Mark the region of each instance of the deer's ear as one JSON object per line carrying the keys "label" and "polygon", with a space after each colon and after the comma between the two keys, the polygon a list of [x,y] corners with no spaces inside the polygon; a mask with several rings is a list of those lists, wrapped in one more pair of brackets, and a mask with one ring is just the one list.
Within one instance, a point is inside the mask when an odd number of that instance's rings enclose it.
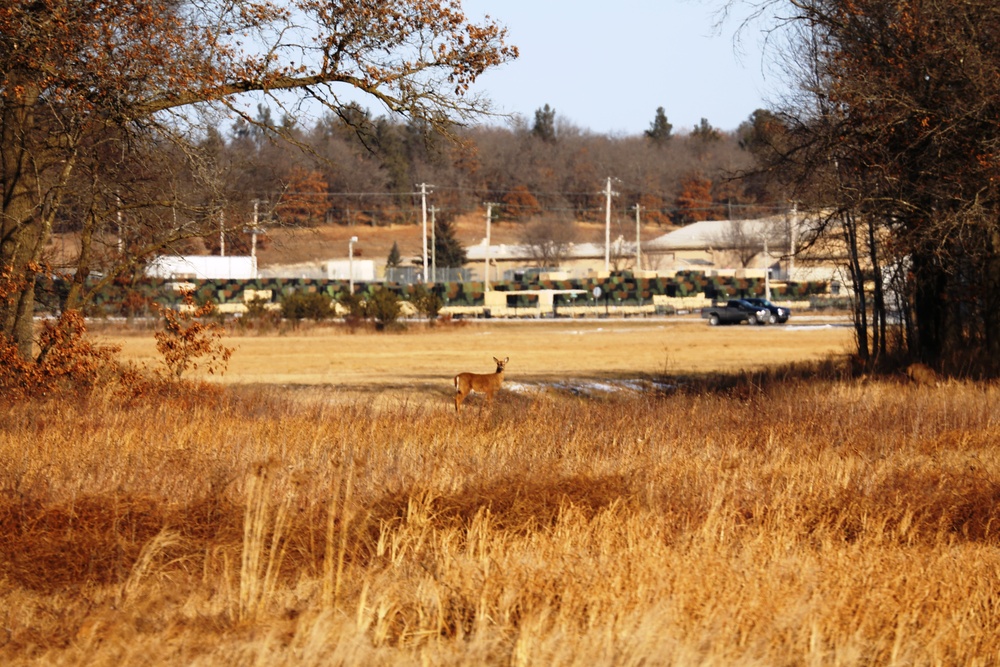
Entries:
{"label": "deer's ear", "polygon": [[501,364],[500,360],[495,357],[493,357],[494,360],[498,365]]}
{"label": "deer's ear", "polygon": [[509,355],[507,358],[506,356],[503,362],[505,365],[509,360]]}

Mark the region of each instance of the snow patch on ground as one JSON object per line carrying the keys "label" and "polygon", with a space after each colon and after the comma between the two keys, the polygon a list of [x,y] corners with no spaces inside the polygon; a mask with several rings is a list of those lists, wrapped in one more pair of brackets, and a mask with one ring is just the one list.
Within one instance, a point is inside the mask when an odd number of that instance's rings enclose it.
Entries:
{"label": "snow patch on ground", "polygon": [[503,388],[516,393],[531,394],[542,393],[548,390],[553,390],[569,393],[580,396],[603,396],[627,393],[639,394],[649,392],[659,392],[675,390],[678,385],[660,381],[630,380],[603,380],[572,379],[555,382],[521,383],[517,382],[505,382]]}

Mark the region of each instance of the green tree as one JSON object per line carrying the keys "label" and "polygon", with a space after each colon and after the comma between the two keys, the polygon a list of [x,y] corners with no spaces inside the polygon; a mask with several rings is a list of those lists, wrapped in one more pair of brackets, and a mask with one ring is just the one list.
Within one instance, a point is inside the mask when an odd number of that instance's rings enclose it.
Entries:
{"label": "green tree", "polygon": [[365,304],[360,294],[344,291],[339,294],[336,301],[346,310],[345,319],[349,322],[359,322],[366,317],[365,310]]}
{"label": "green tree", "polygon": [[[292,92],[339,110],[343,86],[352,86],[398,114],[428,120],[434,127],[448,127],[454,118],[466,119],[482,109],[478,96],[465,95],[481,72],[516,57],[516,49],[505,44],[505,30],[491,21],[471,25],[455,3],[438,0],[403,0],[391,3],[319,3],[308,0],[293,0],[289,5],[236,1],[80,0],[72,2],[12,2],[0,9],[0,185],[0,275],[4,283],[0,305],[0,335],[13,340],[24,357],[32,355],[34,290],[43,250],[79,169],[89,207],[86,235],[96,238],[114,229],[119,211],[157,204],[170,212],[144,231],[106,274],[109,280],[136,259],[154,252],[174,239],[205,233],[179,215],[170,189],[132,198],[115,185],[134,183],[153,147],[176,146],[172,157],[199,164],[197,139],[205,133],[185,126],[205,116],[187,110],[232,110],[251,126],[293,139],[294,127],[286,123],[273,127],[241,110],[236,97],[253,92],[265,97]],[[86,278],[91,258],[80,252],[78,272]],[[106,156],[124,156],[117,171],[106,166]]]}
{"label": "green tree", "polygon": [[385,287],[380,287],[370,294],[365,306],[365,314],[375,322],[376,329],[380,331],[395,325],[401,313],[401,306],[399,296],[391,290]]}
{"label": "green tree", "polygon": [[706,118],[702,118],[697,126],[692,130],[691,137],[702,142],[707,143],[716,142],[722,138],[721,132],[712,126]]}
{"label": "green tree", "polygon": [[303,319],[323,320],[332,316],[331,299],[325,294],[317,292],[302,292],[296,291],[285,295],[281,303],[283,317],[296,323]]}
{"label": "green tree", "polygon": [[536,110],[534,124],[531,131],[534,136],[548,143],[554,143],[557,137],[556,132],[555,118],[556,112],[546,103],[544,107]]}
{"label": "green tree", "polygon": [[668,120],[663,107],[658,107],[653,121],[649,129],[645,131],[645,136],[651,140],[656,146],[662,146],[671,139],[673,126]]}
{"label": "green tree", "polygon": [[402,258],[398,247],[398,243],[394,241],[386,260],[386,268],[398,268],[402,262]]}
{"label": "green tree", "polygon": [[439,295],[422,284],[417,284],[413,289],[410,301],[419,313],[425,316],[432,321],[436,319],[443,304]]}
{"label": "green tree", "polygon": [[379,118],[375,124],[375,153],[388,179],[388,187],[394,194],[395,210],[385,213],[389,219],[399,221],[402,211],[408,210],[414,186],[411,171],[413,166],[408,157],[402,135],[404,128],[386,118]]}
{"label": "green tree", "polygon": [[434,247],[437,266],[447,268],[461,268],[467,261],[467,256],[464,248],[456,236],[453,219],[453,215],[446,213],[440,213],[436,216],[435,225],[435,236]]}

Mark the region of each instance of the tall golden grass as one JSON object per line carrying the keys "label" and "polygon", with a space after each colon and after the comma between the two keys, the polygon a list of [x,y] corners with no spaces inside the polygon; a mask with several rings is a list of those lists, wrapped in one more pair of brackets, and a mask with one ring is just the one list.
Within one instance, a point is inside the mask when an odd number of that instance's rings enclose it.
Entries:
{"label": "tall golden grass", "polygon": [[412,665],[1000,665],[1000,452],[996,386],[955,383],[940,387],[884,382],[764,377],[665,395],[626,393],[596,401],[564,394],[500,392],[491,410],[472,405],[457,418],[450,403],[345,401],[320,390],[296,396],[269,389],[240,388],[119,405],[111,397],[0,408],[0,663],[7,665]]}

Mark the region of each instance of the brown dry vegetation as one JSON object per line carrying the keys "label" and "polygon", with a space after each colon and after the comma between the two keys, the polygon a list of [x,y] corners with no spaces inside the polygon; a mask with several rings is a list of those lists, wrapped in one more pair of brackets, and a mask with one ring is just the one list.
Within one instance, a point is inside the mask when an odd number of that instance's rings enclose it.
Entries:
{"label": "brown dry vegetation", "polygon": [[[796,315],[797,326],[765,327],[710,327],[696,315],[684,318],[546,320],[538,321],[467,320],[430,329],[423,323],[411,324],[405,332],[381,335],[353,333],[346,326],[306,326],[278,335],[233,335],[226,342],[235,349],[226,374],[220,378],[200,377],[230,384],[268,384],[329,385],[355,392],[401,390],[412,398],[426,396],[437,403],[444,399],[434,391],[454,392],[451,380],[458,371],[492,372],[492,356],[509,357],[508,382],[534,384],[569,379],[629,379],[717,372],[733,373],[847,355],[853,342],[853,331],[843,319]],[[139,363],[155,363],[158,357],[155,342],[148,331],[128,332],[101,332],[100,341],[122,347],[124,357]]]}
{"label": "brown dry vegetation", "polygon": [[894,380],[858,382],[805,373],[743,373],[729,381],[692,379],[679,392],[621,392],[591,399],[556,391],[501,391],[490,411],[472,403],[459,418],[445,396],[423,401],[391,391],[379,401],[320,385],[307,392],[248,386],[121,405],[111,397],[0,408],[0,662],[7,665],[411,664],[594,665],[854,665],[997,664],[1000,582],[997,387],[953,382],[936,388]]}

